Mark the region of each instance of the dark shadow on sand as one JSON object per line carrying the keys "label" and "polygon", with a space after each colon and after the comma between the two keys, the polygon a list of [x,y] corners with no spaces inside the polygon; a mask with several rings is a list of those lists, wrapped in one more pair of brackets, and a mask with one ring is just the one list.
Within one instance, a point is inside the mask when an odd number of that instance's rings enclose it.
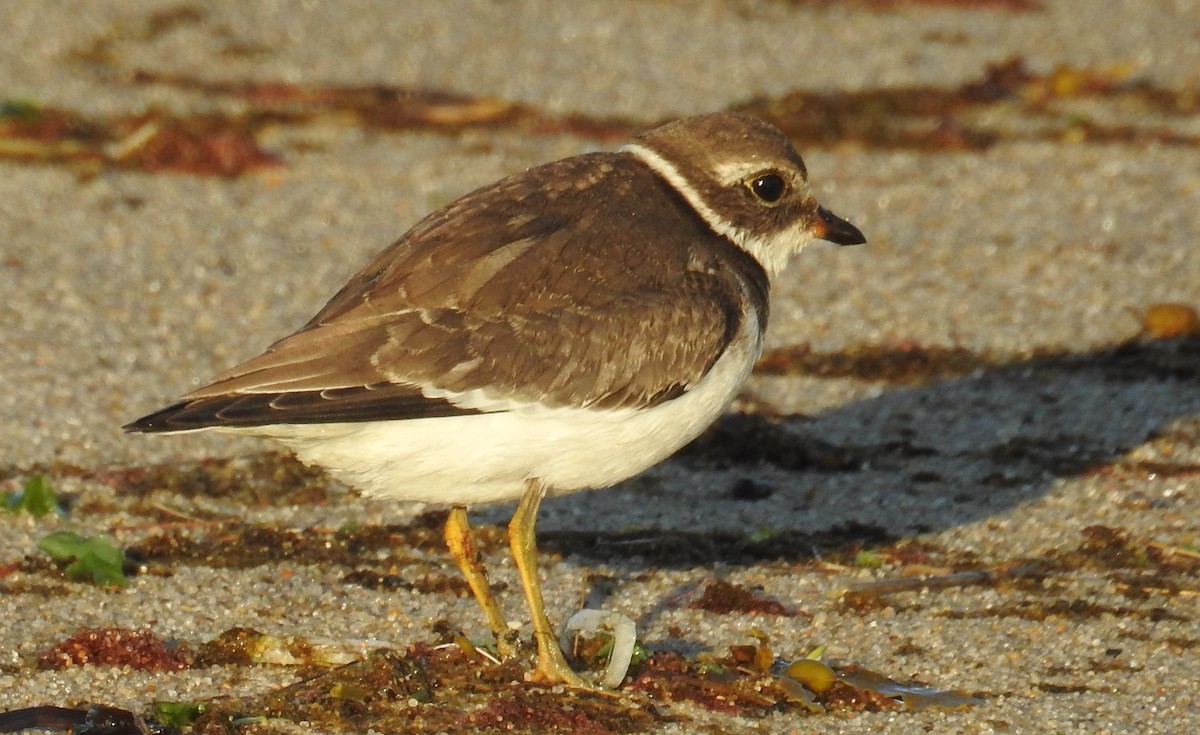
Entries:
{"label": "dark shadow on sand", "polygon": [[[999,514],[1020,504],[1039,500],[1058,480],[1101,470],[1116,463],[1137,465],[1123,456],[1136,446],[1171,433],[1173,422],[1200,415],[1200,336],[1153,341],[1135,341],[1091,353],[1042,357],[978,370],[966,376],[889,389],[876,398],[855,402],[821,414],[774,417],[729,414],[671,461],[688,471],[724,473],[728,490],[720,495],[688,497],[686,489],[650,494],[636,481],[602,493],[582,493],[546,502],[583,521],[560,530],[550,521],[538,532],[542,551],[626,568],[685,567],[714,564],[750,564],[768,559],[803,560],[845,549],[884,544],[920,533],[935,532]],[[653,519],[645,529],[589,530],[587,521],[615,503],[641,503]],[[710,527],[687,528],[695,503],[704,503]],[[767,534],[745,524],[747,506],[770,527]],[[1147,472],[1170,473],[1170,465],[1144,468]],[[1081,528],[1093,521],[1080,517]]]}

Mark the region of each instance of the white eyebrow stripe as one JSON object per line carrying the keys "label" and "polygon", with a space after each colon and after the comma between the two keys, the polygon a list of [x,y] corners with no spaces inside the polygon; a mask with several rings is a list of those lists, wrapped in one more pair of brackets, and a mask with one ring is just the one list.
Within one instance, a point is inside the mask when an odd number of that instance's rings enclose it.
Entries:
{"label": "white eyebrow stripe", "polygon": [[728,186],[739,183],[753,174],[769,171],[769,167],[760,162],[754,161],[733,161],[716,164],[714,173],[722,185]]}

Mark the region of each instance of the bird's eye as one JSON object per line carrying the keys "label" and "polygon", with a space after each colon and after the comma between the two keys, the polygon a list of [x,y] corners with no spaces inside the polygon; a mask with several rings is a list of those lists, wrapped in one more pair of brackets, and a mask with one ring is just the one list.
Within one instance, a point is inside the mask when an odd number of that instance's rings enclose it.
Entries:
{"label": "bird's eye", "polygon": [[782,177],[776,174],[766,174],[757,177],[749,182],[749,188],[756,197],[765,203],[772,204],[778,202],[785,194],[787,186]]}

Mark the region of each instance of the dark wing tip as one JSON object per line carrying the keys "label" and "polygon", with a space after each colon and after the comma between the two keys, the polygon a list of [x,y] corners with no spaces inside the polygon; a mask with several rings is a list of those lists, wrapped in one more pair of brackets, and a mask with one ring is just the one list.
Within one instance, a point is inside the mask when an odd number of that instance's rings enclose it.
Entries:
{"label": "dark wing tip", "polygon": [[199,418],[191,410],[199,401],[182,401],[142,417],[121,427],[125,433],[159,433],[201,428],[219,423],[211,420],[212,416],[209,414],[210,421],[196,420]]}
{"label": "dark wing tip", "polygon": [[476,410],[457,407],[445,399],[428,399],[411,387],[383,384],[369,386],[286,393],[245,394],[237,393],[185,400],[145,416],[124,426],[124,431],[134,433],[162,433],[221,427],[228,428],[291,424],[344,423],[440,417],[480,413]]}

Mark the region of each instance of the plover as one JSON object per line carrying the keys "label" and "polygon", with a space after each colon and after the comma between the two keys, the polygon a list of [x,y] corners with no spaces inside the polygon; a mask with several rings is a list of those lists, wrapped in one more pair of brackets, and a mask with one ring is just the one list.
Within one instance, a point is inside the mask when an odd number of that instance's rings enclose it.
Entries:
{"label": "plover", "polygon": [[535,520],[544,495],[609,486],[653,466],[702,432],[732,401],[760,354],[767,322],[769,282],[814,237],[845,246],[866,242],[859,229],[820,206],[810,192],[806,166],[784,134],[766,122],[744,114],[716,113],[677,120],[638,136],[617,151],[585,154],[538,166],[483,187],[429,215],[365,266],[301,329],[166,408],[126,425],[131,432],[233,431],[277,439],[309,463],[371,496],[451,505],[445,531],[449,549],[484,611],[503,655],[515,653],[515,642],[494,599],[468,525],[466,505],[520,498],[509,526],[510,544],[532,617],[538,655],[534,679],[580,686],[581,680],[565,661],[544,608],[536,564]]}

